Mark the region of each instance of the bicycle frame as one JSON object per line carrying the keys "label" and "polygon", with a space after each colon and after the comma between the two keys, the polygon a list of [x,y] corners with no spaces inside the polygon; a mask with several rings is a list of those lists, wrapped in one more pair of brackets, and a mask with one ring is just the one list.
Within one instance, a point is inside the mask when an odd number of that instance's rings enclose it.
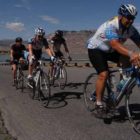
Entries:
{"label": "bicycle frame", "polygon": [[[133,87],[130,87],[130,89],[134,87],[136,83],[137,73],[136,69],[134,67],[130,68],[122,69],[125,73],[129,72],[133,73],[132,74],[128,79],[124,86],[123,86],[121,90],[116,97],[116,99],[114,100],[112,100],[115,106],[119,106],[118,105],[121,101],[125,94],[128,87],[131,85]],[[115,70],[113,71],[109,71],[109,77],[107,81],[107,91],[109,95],[109,97],[107,98],[111,99],[111,92],[112,92],[110,84],[110,76],[111,74],[116,72],[120,70]],[[115,94],[117,93],[112,93]]]}
{"label": "bicycle frame", "polygon": [[[41,68],[42,62],[41,60],[37,61],[39,62],[39,64],[36,69],[35,69],[33,73],[34,73],[33,76],[34,74],[33,79],[33,81],[35,85],[34,85],[36,88],[39,82],[40,75],[42,71],[42,66]],[[29,82],[28,85],[30,88],[33,88],[33,84],[32,86]]]}

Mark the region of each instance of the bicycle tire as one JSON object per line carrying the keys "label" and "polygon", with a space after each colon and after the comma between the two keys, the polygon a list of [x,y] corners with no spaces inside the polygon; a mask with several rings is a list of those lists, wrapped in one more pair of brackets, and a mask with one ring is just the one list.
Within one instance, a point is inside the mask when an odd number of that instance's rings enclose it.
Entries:
{"label": "bicycle tire", "polygon": [[137,132],[140,136],[140,108],[139,93],[137,92],[135,92],[137,86],[134,85],[136,85],[135,82],[132,82],[129,86],[126,94],[125,103],[126,107],[126,111],[129,121],[130,122],[132,126],[136,133]]}
{"label": "bicycle tire", "polygon": [[91,99],[91,95],[96,94],[95,91],[95,87],[92,86],[95,86],[96,81],[97,77],[97,74],[95,73],[91,73],[86,79],[84,86],[84,93],[83,91],[84,94],[84,98],[86,109],[91,112],[95,110],[95,106],[96,96],[93,97],[93,99]]}
{"label": "bicycle tire", "polygon": [[24,76],[23,72],[19,69],[17,69],[16,74],[16,78],[15,85],[16,89],[21,89],[22,93],[23,92],[24,84]]}
{"label": "bicycle tire", "polygon": [[48,106],[51,93],[50,84],[49,78],[47,74],[43,72],[42,72],[40,76],[40,80],[39,85],[40,83],[39,90],[39,97],[41,101],[42,101],[46,108]]}
{"label": "bicycle tire", "polygon": [[23,71],[20,71],[21,79],[21,92],[25,91],[24,90],[24,75]]}
{"label": "bicycle tire", "polygon": [[[51,73],[51,69],[49,69],[47,74],[48,76],[50,85],[54,85],[54,75],[55,74]],[[53,66],[52,71],[54,71],[54,67]]]}
{"label": "bicycle tire", "polygon": [[67,72],[65,67],[60,67],[59,70],[58,74],[55,80],[56,81],[57,81],[58,85],[62,91],[63,89],[64,91],[65,86],[66,88],[67,80]]}
{"label": "bicycle tire", "polygon": [[[86,79],[84,86],[84,92],[83,90],[84,96],[84,100],[86,108],[89,112],[93,112],[95,110],[96,96],[96,89],[95,85],[96,87],[96,82],[98,74],[96,73],[91,73]],[[108,89],[107,84],[105,86],[104,95],[102,99],[103,105],[107,108],[109,108],[109,93]]]}

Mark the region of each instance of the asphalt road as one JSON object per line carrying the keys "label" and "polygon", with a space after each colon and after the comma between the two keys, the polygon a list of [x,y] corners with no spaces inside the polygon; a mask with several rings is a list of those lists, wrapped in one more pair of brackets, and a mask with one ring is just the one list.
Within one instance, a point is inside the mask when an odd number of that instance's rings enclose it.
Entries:
{"label": "asphalt road", "polygon": [[67,67],[68,75],[68,84],[64,91],[57,88],[52,88],[52,94],[56,97],[51,103],[49,108],[43,107],[41,103],[37,100],[32,100],[29,95],[30,90],[25,90],[25,92],[21,94],[20,90],[16,90],[12,85],[11,70],[9,66],[0,66],[0,106],[5,123],[5,125],[11,134],[19,140],[140,140],[140,135],[136,134],[133,130],[128,120],[123,120],[113,121],[109,124],[104,123],[104,121],[96,118],[95,119],[94,115],[87,111],[84,105],[83,94],[82,95],[83,88],[83,84],[87,75],[94,70],[91,68],[81,68]]}

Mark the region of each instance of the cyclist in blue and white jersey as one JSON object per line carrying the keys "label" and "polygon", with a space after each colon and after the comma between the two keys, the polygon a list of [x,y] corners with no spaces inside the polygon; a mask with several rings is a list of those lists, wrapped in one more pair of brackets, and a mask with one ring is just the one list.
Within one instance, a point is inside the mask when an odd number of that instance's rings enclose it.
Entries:
{"label": "cyclist in blue and white jersey", "polygon": [[38,28],[36,29],[35,30],[35,37],[34,37],[30,39],[29,39],[28,43],[29,55],[29,72],[28,79],[32,79],[33,64],[33,60],[35,59],[39,60],[41,58],[42,52],[43,47],[45,47],[46,52],[50,57],[52,61],[56,58],[53,56],[53,52],[52,51],[49,47],[48,43],[45,37],[44,38],[45,32],[42,28]]}
{"label": "cyclist in blue and white jersey", "polygon": [[94,35],[88,40],[88,44],[87,45],[89,58],[92,64],[96,70],[98,74],[98,77],[96,83],[96,97],[97,95],[96,104],[96,116],[99,117],[103,117],[105,113],[105,109],[102,103],[102,96],[104,92],[105,85],[108,74],[108,67],[107,60],[112,61],[118,63],[119,61],[120,56],[122,55],[130,59],[130,61],[132,64],[140,66],[140,57],[139,53],[131,51],[122,44],[129,38],[130,39],[140,48],[140,35],[136,28],[132,25],[137,14],[137,10],[135,6],[131,4],[124,4],[126,5],[121,5],[118,11],[118,16],[117,16],[106,22],[99,27]]}

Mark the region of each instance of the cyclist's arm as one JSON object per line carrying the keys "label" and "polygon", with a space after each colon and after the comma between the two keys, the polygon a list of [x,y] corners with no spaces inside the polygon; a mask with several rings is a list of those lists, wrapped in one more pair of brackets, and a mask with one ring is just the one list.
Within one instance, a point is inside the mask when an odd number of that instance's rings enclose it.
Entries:
{"label": "cyclist's arm", "polygon": [[46,52],[50,57],[54,56],[54,53],[52,49],[49,48],[51,47],[45,47]]}
{"label": "cyclist's arm", "polygon": [[70,54],[67,46],[66,41],[65,42],[64,40],[63,45],[67,54],[67,57],[71,60]]}
{"label": "cyclist's arm", "polygon": [[32,56],[33,56],[33,48],[32,44],[28,44],[29,55]]}
{"label": "cyclist's arm", "polygon": [[140,66],[139,61],[139,53],[134,52],[129,50],[125,48],[124,47],[118,40],[112,40],[109,42],[111,47],[119,53],[126,56],[130,57],[130,61],[135,65],[136,65]]}
{"label": "cyclist's arm", "polygon": [[14,58],[14,56],[13,58],[14,52],[12,48],[10,50],[10,58],[12,62]]}
{"label": "cyclist's arm", "polygon": [[126,48],[117,40],[114,39],[109,42],[109,43],[111,47],[119,53],[126,56],[130,57],[130,56],[132,53],[132,51],[130,51]]}

